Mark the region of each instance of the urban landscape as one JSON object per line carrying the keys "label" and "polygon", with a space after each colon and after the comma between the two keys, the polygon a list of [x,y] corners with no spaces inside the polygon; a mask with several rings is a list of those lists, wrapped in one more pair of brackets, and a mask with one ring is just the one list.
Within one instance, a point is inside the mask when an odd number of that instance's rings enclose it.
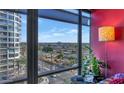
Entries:
{"label": "urban landscape", "polygon": [[[12,81],[20,79],[27,78],[27,44],[28,43],[21,41],[21,35],[23,34],[22,29],[22,15],[20,15],[20,14],[7,11],[0,11],[0,81],[1,83],[5,82]],[[38,73],[39,75],[46,72],[53,71],[70,67],[76,66],[78,65],[77,61],[78,45],[77,43],[69,42],[61,42],[56,40],[56,42],[43,42],[45,43],[39,42],[38,47]],[[53,84],[58,83],[68,83],[72,82],[70,80],[71,77],[77,74],[77,70],[70,70],[72,71],[63,72],[55,75],[51,75],[39,78],[39,83]],[[88,46],[89,46],[89,43],[83,43],[82,45],[83,51],[82,55],[85,55],[89,52],[83,47]]]}
{"label": "urban landscape", "polygon": [[[62,69],[75,66],[78,64],[77,61],[77,44],[75,43],[66,43],[58,42],[56,43],[39,43],[38,52],[38,71],[39,75],[46,72],[60,70],[58,69]],[[75,75],[77,74],[77,70],[70,70],[72,71],[64,72],[59,74],[47,76],[48,77],[43,77],[39,78],[39,83],[53,83],[53,84],[58,83],[70,83],[70,78]],[[26,43],[22,42],[24,43],[21,43],[21,55],[23,55],[21,59],[22,59],[20,63],[22,63],[21,67],[25,67],[26,69]],[[84,52],[83,54],[85,55],[89,52],[83,48]],[[84,43],[83,46],[87,46],[89,45],[88,43]],[[46,79],[46,82],[45,81]]]}

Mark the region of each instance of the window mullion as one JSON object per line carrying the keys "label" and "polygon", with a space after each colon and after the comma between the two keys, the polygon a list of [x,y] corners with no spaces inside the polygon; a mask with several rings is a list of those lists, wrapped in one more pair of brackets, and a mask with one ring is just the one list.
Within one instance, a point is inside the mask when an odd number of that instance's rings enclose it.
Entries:
{"label": "window mullion", "polygon": [[29,9],[27,14],[27,52],[28,56],[27,54],[28,58],[27,57],[28,61],[28,65],[27,63],[28,67],[28,71],[27,69],[28,77],[28,82],[29,84],[33,84],[38,83],[38,52],[37,54],[38,50],[38,10],[33,9]]}

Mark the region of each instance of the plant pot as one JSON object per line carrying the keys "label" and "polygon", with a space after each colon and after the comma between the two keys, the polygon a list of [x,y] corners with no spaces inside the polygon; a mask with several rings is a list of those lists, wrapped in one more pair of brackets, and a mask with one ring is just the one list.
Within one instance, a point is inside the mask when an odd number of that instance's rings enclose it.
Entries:
{"label": "plant pot", "polygon": [[103,76],[94,76],[94,82],[98,82],[104,80],[106,78]]}

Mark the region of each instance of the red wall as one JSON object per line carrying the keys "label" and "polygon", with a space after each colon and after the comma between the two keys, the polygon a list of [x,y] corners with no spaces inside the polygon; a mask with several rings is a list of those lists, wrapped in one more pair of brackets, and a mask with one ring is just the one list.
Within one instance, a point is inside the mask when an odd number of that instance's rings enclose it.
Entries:
{"label": "red wall", "polygon": [[[97,57],[98,59],[103,60],[107,60],[107,61],[111,68],[108,72],[109,76],[119,72],[124,72],[124,10],[120,10],[112,9],[114,10],[109,9],[105,10],[99,9],[101,10],[93,10],[91,17],[91,43],[93,50],[94,48],[94,53]],[[99,42],[98,39],[98,28],[101,26],[113,26],[115,27],[116,35],[116,40],[114,41],[104,43],[106,42]],[[106,53],[105,50],[105,48],[106,49]],[[105,47],[106,45],[106,48]]]}

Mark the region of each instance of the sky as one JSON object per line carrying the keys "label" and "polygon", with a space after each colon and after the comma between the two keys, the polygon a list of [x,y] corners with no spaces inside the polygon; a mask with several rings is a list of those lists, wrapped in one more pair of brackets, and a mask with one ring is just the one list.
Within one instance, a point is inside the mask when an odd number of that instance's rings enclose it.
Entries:
{"label": "sky", "polygon": [[[58,21],[47,19],[39,18],[38,23],[38,42],[69,42],[76,43],[77,41],[77,36],[78,26],[76,24],[72,24]],[[20,16],[22,17],[22,27],[21,36],[21,40],[22,42],[26,42],[26,36],[27,38],[26,29],[27,21],[26,21],[27,19],[25,15]],[[83,26],[82,29],[83,27],[82,34],[82,42],[85,43],[89,43],[89,27]]]}

